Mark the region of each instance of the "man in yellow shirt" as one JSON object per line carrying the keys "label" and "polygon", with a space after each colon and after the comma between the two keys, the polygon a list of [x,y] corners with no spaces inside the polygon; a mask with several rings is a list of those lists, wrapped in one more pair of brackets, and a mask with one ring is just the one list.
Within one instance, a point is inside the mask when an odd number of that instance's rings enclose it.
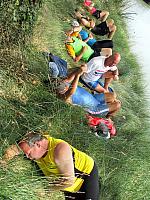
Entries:
{"label": "man in yellow shirt", "polygon": [[19,155],[20,151],[23,151],[27,158],[34,160],[47,178],[52,174],[54,174],[59,178],[52,185],[56,190],[60,190],[64,191],[66,200],[72,199],[79,200],[99,200],[99,190],[98,171],[94,161],[91,157],[73,147],[66,142],[62,140],[53,138],[48,135],[42,135],[38,132],[34,132],[32,131],[27,134],[25,138],[18,143],[18,145],[12,145],[6,150],[1,163],[6,162],[13,158],[14,156]]}

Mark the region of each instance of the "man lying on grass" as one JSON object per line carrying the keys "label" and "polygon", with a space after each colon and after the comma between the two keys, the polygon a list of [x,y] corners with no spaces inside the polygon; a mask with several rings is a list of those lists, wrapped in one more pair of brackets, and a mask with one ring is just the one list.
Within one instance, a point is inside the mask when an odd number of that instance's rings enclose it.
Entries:
{"label": "man lying on grass", "polygon": [[99,55],[109,57],[111,54],[112,56],[113,42],[113,41],[109,39],[110,40],[106,39],[108,40],[103,40],[99,41],[94,38],[92,33],[90,33],[83,29],[81,25],[75,20],[73,20],[72,25],[72,29],[66,32],[66,36],[67,35],[71,37],[76,37],[85,42],[95,51],[93,52],[97,52],[98,54],[96,55]]}
{"label": "man lying on grass", "polygon": [[80,60],[84,60],[82,61],[87,62],[92,59],[92,58],[100,55],[100,52],[97,52],[92,49],[88,44],[87,46],[87,43],[81,40],[76,37],[71,37],[69,35],[65,41],[65,46],[68,53],[73,59],[75,62],[79,62]]}
{"label": "man lying on grass", "polygon": [[96,24],[94,20],[89,18],[90,17],[82,15],[76,8],[75,13],[76,18],[81,25],[90,30],[93,34],[101,36],[106,36],[109,38],[107,39],[112,39],[115,33],[117,28],[115,24],[113,19],[107,19],[107,20],[100,23],[101,24]]}
{"label": "man lying on grass", "polygon": [[106,93],[100,93],[92,94],[84,88],[80,86],[78,86],[79,78],[87,69],[85,64],[78,68],[73,71],[73,72],[68,75],[68,77],[63,80],[59,81],[59,82],[56,87],[56,91],[59,98],[60,98],[66,102],[71,104],[80,106],[84,108],[88,113],[93,114],[100,115],[104,117],[107,117],[108,119],[116,114],[119,110],[121,106],[121,102],[120,101],[116,99],[116,94],[112,90]]}
{"label": "man lying on grass", "polygon": [[106,21],[107,18],[109,14],[109,12],[105,10],[100,10],[94,7],[94,3],[90,0],[84,0],[84,1],[83,5],[86,10],[93,16],[97,19],[103,22]]}
{"label": "man lying on grass", "polygon": [[12,145],[6,150],[2,160],[0,162],[1,163],[7,162],[17,155],[18,155],[22,150],[28,159],[34,160],[47,178],[53,174],[54,174],[58,177],[58,181],[55,181],[52,186],[54,189],[63,191],[65,195],[66,200],[72,199],[79,200],[99,200],[99,184],[98,171],[95,163],[93,159],[84,153],[78,150],[70,145],[66,142],[60,139],[53,138],[48,135],[42,135],[38,132],[32,132],[27,133],[26,137],[17,144],[19,145]]}

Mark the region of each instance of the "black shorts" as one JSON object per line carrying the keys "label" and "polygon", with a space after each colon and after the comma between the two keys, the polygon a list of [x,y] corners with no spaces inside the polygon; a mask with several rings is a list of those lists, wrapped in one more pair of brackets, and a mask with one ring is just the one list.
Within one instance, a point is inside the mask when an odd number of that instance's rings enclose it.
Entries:
{"label": "black shorts", "polygon": [[94,52],[89,58],[87,62],[89,62],[92,58],[100,56],[100,52],[98,51],[94,51]]}
{"label": "black shorts", "polygon": [[100,13],[103,12],[101,10],[97,10],[91,15],[93,16],[97,19],[101,18],[100,17]]}
{"label": "black shorts", "polygon": [[103,40],[101,41],[96,41],[91,48],[96,52],[101,52],[101,49],[104,48],[109,48],[113,49],[113,41],[111,40]]}
{"label": "black shorts", "polygon": [[78,192],[74,193],[69,192],[65,192],[65,200],[85,200],[89,199],[94,200],[99,200],[99,192],[100,186],[98,174],[98,171],[95,163],[93,169],[90,174],[91,175],[86,175],[84,178],[84,182],[82,186]]}

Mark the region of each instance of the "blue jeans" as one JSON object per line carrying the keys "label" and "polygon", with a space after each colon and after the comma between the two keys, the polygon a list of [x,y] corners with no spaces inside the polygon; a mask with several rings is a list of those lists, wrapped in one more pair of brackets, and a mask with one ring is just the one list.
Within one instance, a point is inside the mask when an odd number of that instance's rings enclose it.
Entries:
{"label": "blue jeans", "polygon": [[68,76],[67,75],[67,70],[68,72],[67,66],[67,62],[59,57],[51,54],[50,52],[49,56],[51,60],[50,60],[49,64],[49,68],[50,76],[54,78],[60,77],[60,78]]}

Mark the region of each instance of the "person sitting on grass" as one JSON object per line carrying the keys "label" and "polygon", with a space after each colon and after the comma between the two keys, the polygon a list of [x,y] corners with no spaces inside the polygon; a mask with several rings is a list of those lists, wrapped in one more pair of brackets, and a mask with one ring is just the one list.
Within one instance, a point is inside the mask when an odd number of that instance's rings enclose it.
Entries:
{"label": "person sitting on grass", "polygon": [[89,17],[84,16],[78,11],[74,13],[76,14],[75,15],[80,24],[84,26],[92,32],[93,34],[101,36],[105,36],[105,35],[109,38],[107,39],[112,39],[116,31],[116,29],[117,29],[113,19],[107,19],[107,20],[100,23],[101,24],[96,25],[94,20],[89,18]]}
{"label": "person sitting on grass", "polygon": [[68,75],[68,77],[63,80],[59,82],[56,88],[57,96],[64,101],[71,104],[80,106],[84,108],[88,113],[102,116],[108,118],[108,119],[116,114],[119,110],[121,106],[121,105],[120,101],[116,99],[116,94],[112,91],[111,91],[107,93],[96,94],[92,94],[89,92],[84,88],[80,86],[78,86],[79,79],[82,74],[87,70],[85,65],[84,65],[79,68],[74,70],[73,72]]}
{"label": "person sitting on grass", "polygon": [[100,52],[100,55],[108,57],[111,55],[112,55],[113,43],[113,41],[111,40],[106,40],[98,41],[94,38],[92,33],[88,33],[88,32],[82,29],[82,25],[81,27],[78,22],[75,19],[72,23],[72,29],[70,31],[66,32],[67,35],[72,37],[74,37],[72,36],[77,37],[88,44],[95,52]]}
{"label": "person sitting on grass", "polygon": [[87,62],[94,57],[99,56],[100,54],[99,52],[95,52],[90,46],[86,44],[87,43],[75,37],[72,37],[68,36],[65,42],[65,44],[68,54],[72,57],[75,62],[77,62],[81,60],[81,59],[86,62]]}
{"label": "person sitting on grass", "polygon": [[12,145],[6,150],[2,160],[0,162],[1,164],[5,164],[16,156],[19,155],[22,150],[25,155],[28,158],[35,161],[44,174],[49,181],[49,177],[53,174],[56,175],[56,179],[51,183],[49,183],[50,189],[61,190],[64,192],[66,200],[72,200],[70,199],[81,200],[85,200],[90,199],[95,200],[99,200],[99,183],[98,170],[96,165],[94,161],[91,157],[84,153],[78,150],[66,142],[60,139],[56,139],[47,135],[43,135],[38,132],[31,131],[26,134],[25,138],[20,141],[17,145]]}
{"label": "person sitting on grass", "polygon": [[[116,65],[120,62],[121,58],[120,54],[119,53],[115,53],[111,56],[107,57],[103,56],[99,56],[92,59],[86,64],[87,68],[87,69],[80,78],[80,82],[89,88],[100,93],[102,92],[103,93],[108,92],[108,89],[109,85],[112,81],[113,80],[117,80],[119,79],[118,75],[118,70]],[[104,87],[102,87],[99,81],[99,79],[101,79],[104,78]]]}
{"label": "person sitting on grass", "polygon": [[94,3],[90,0],[84,0],[83,6],[84,6],[89,13],[97,19],[103,22],[104,21],[106,20],[109,14],[109,12],[104,10],[100,10],[94,7]]}

